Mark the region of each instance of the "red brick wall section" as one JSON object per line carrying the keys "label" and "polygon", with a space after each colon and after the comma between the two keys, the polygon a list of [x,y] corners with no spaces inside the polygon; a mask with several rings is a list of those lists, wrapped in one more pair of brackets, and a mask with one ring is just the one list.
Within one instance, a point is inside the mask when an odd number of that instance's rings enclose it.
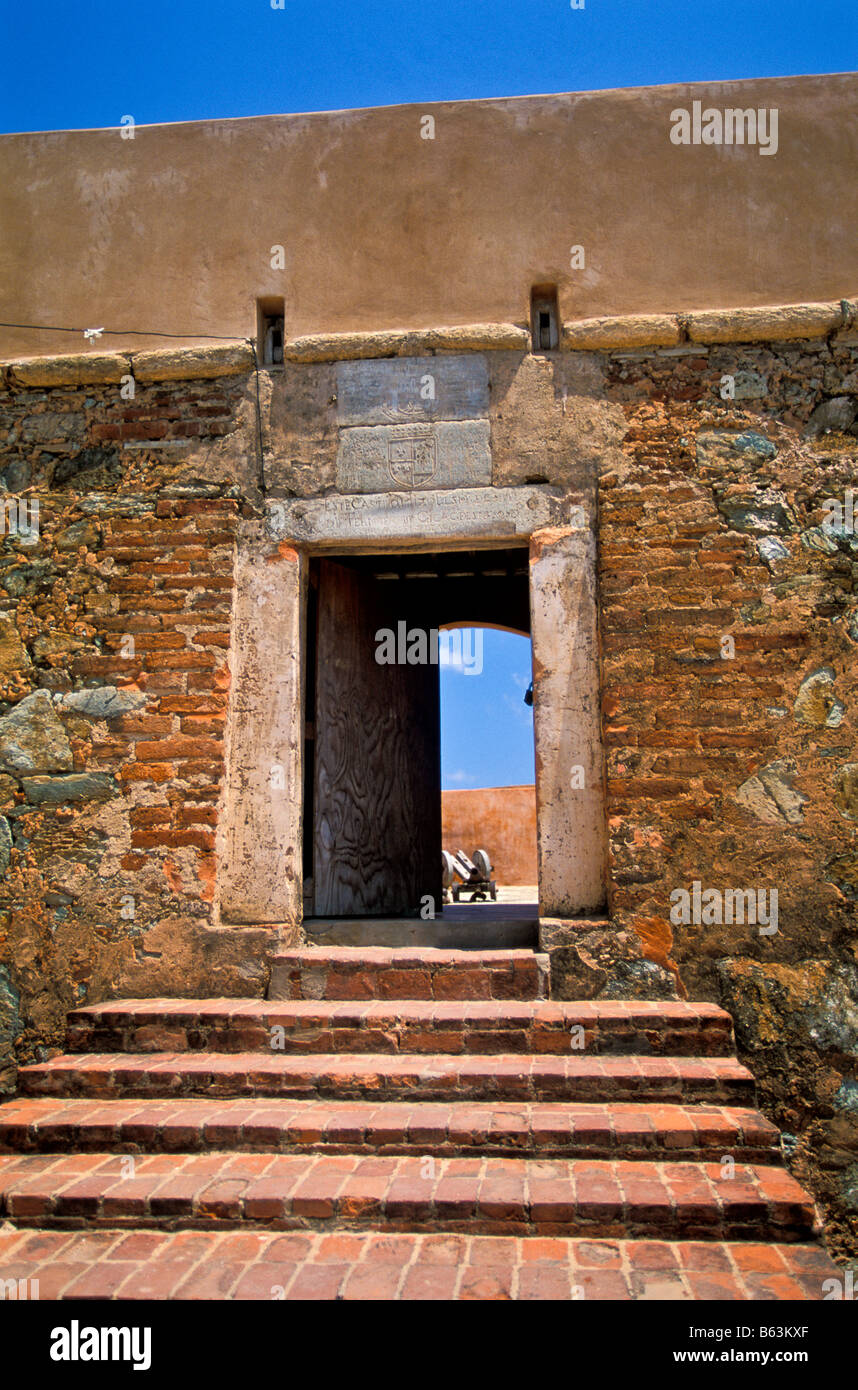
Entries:
{"label": "red brick wall section", "polygon": [[[240,420],[247,381],[232,379],[137,386],[133,404],[122,401],[119,386],[0,391],[0,479],[9,490],[39,499],[39,534],[35,545],[7,533],[0,544],[0,1017],[0,1086],[14,1084],[13,1060],[30,1060],[61,1043],[65,1012],[79,1002],[135,992],[172,994],[213,988],[240,994],[264,989],[264,952],[249,973],[239,953],[234,969],[211,949],[216,879],[215,836],[223,775],[235,527],[239,511],[227,448]],[[17,767],[13,750],[18,727],[24,727],[27,757]],[[253,462],[252,443],[241,450]]]}
{"label": "red brick wall section", "polygon": [[[72,674],[87,674],[105,681],[130,677],[149,697],[145,712],[129,714],[116,721],[115,737],[104,751],[119,756],[118,781],[125,787],[134,782],[143,787],[176,786],[164,805],[135,807],[130,813],[131,851],[123,860],[123,869],[142,869],[149,850],[194,848],[201,899],[212,901],[214,829],[223,770],[223,746],[229,678],[224,659],[229,637],[234,501],[174,502],[158,502],[147,526],[135,519],[114,521],[105,540],[106,559],[117,563],[110,591],[118,596],[118,612],[99,621],[106,655],[73,665]],[[136,654],[129,658],[120,654],[129,635]]]}
{"label": "red brick wall section", "polygon": [[[604,715],[610,823],[611,905],[616,921],[637,931],[648,957],[676,972],[681,993],[725,1003],[736,1019],[739,1041],[762,1084],[764,1098],[796,1151],[796,1162],[835,1216],[835,1230],[858,1236],[855,1196],[858,1168],[858,936],[856,930],[858,879],[858,537],[848,525],[848,491],[856,481],[857,350],[821,344],[767,349],[715,349],[697,356],[610,360],[608,394],[622,405],[628,424],[621,463],[601,477],[599,533]],[[778,890],[778,928],[716,920],[727,889]],[[700,921],[670,920],[682,906],[670,894],[700,884]],[[842,530],[823,527],[830,498],[844,506]],[[723,401],[731,376],[750,396]],[[714,889],[705,913],[701,894]]]}

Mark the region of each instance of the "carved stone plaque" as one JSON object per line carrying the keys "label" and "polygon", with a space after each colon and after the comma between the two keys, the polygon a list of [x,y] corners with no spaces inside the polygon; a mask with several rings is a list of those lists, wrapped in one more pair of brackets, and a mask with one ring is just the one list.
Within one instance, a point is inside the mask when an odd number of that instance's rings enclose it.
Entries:
{"label": "carved stone plaque", "polygon": [[491,460],[488,420],[446,422],[345,429],[340,432],[337,472],[338,488],[347,493],[470,487],[491,484]]}
{"label": "carved stone plaque", "polygon": [[343,493],[354,493],[470,487],[491,484],[488,371],[484,358],[477,356],[413,358],[344,362],[337,367],[339,441],[336,484]]}
{"label": "carved stone plaque", "polygon": [[473,420],[488,418],[489,382],[485,358],[478,355],[457,356],[406,358],[341,362],[337,367],[337,412],[339,427],[403,424],[424,424],[436,421]]}

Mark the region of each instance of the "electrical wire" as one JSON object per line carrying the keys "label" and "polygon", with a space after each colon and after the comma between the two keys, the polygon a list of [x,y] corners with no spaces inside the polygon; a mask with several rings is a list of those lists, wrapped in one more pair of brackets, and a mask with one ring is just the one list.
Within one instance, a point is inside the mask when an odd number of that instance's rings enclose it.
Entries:
{"label": "electrical wire", "polygon": [[[153,330],[111,330],[105,328],[98,330],[98,336],[137,336],[179,339],[209,340],[239,342],[249,342],[252,341],[239,335],[179,334]],[[61,333],[86,334],[93,330],[82,328],[61,327],[50,325],[20,324],[0,321],[0,327],[5,327],[38,331],[47,331]]]}
{"label": "electrical wire", "polygon": [[256,391],[256,411],[259,461],[258,482],[259,489],[264,498],[266,494],[266,488],[264,470],[264,445],[263,441],[260,390],[259,364],[255,340],[247,339],[252,351],[254,364]]}

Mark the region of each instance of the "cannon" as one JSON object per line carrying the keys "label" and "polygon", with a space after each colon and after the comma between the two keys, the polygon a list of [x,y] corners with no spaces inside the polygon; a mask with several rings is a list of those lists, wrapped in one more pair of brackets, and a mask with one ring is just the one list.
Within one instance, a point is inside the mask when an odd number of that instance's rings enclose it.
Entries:
{"label": "cannon", "polygon": [[451,899],[458,904],[462,892],[471,892],[470,902],[476,902],[491,897],[492,901],[497,901],[497,885],[492,876],[492,867],[490,857],[484,849],[476,849],[472,861],[461,848],[454,855],[442,850],[442,880],[445,903]]}

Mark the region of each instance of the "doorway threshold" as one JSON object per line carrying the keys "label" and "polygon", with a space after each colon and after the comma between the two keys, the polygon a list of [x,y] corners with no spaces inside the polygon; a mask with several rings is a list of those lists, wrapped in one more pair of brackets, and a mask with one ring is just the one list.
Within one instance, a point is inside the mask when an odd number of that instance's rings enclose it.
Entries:
{"label": "doorway threshold", "polygon": [[457,903],[447,904],[434,920],[424,920],[418,917],[362,918],[310,918],[303,921],[307,945],[369,947],[422,947],[459,950],[536,949],[538,942],[538,904],[534,896],[533,901]]}

